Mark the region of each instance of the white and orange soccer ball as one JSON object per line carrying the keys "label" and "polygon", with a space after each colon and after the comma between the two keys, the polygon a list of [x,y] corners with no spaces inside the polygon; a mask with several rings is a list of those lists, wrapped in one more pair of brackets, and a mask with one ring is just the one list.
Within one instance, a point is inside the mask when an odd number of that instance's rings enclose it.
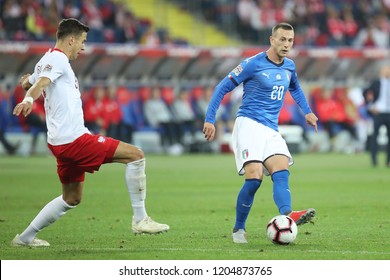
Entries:
{"label": "white and orange soccer ball", "polygon": [[289,216],[283,215],[279,215],[272,218],[267,225],[266,232],[268,237],[273,243],[281,245],[287,245],[291,243],[296,239],[298,232],[297,226],[295,222]]}

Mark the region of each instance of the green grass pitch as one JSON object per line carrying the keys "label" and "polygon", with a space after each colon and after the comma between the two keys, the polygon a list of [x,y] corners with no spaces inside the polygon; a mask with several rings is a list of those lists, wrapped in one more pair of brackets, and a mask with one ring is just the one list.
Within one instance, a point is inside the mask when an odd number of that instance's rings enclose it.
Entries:
{"label": "green grass pitch", "polygon": [[355,155],[333,154],[294,154],[295,163],[290,169],[290,187],[292,192],[293,208],[297,210],[312,207],[318,211],[314,223],[300,227],[296,242],[288,246],[275,245],[266,239],[265,228],[268,221],[278,213],[272,199],[272,185],[269,177],[265,177],[257,195],[247,223],[248,244],[232,244],[231,231],[234,224],[236,195],[243,183],[243,177],[237,176],[233,156],[229,154],[217,155],[207,154],[176,156],[148,155],[146,171],[147,177],[147,198],[146,202],[148,214],[157,221],[169,224],[171,228],[168,233],[156,235],[135,235],[130,232],[132,210],[124,181],[124,166],[120,164],[104,165],[98,173],[86,175],[83,202],[75,209],[70,211],[53,225],[42,231],[38,236],[52,243],[49,248],[12,248],[9,243],[16,233],[20,233],[44,205],[60,193],[61,189],[56,172],[55,160],[52,156],[23,158],[0,156],[0,259],[5,260],[151,260],[306,260],[390,260],[390,169],[383,166],[372,168],[367,153]]}

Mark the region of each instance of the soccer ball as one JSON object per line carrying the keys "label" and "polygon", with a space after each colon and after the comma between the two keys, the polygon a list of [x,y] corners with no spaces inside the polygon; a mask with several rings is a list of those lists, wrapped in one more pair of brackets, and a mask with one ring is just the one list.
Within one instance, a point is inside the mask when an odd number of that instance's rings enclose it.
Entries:
{"label": "soccer ball", "polygon": [[279,215],[272,218],[267,225],[266,232],[268,237],[273,243],[281,245],[287,245],[293,242],[296,238],[298,231],[296,223],[289,216],[283,215]]}

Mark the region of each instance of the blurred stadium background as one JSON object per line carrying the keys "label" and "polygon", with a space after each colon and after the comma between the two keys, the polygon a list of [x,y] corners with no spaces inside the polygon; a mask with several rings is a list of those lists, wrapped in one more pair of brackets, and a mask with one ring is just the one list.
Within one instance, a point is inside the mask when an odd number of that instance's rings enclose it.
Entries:
{"label": "blurred stadium background", "polygon": [[[320,132],[316,134],[306,128],[302,114],[287,95],[280,118],[281,130],[293,152],[310,151],[351,153],[364,152],[371,128],[371,121],[364,106],[362,92],[371,80],[378,77],[380,65],[389,60],[390,1],[382,0],[357,1],[315,0],[136,0],[120,1],[108,0],[0,0],[0,105],[1,125],[9,142],[22,144],[16,153],[24,155],[47,153],[44,129],[39,121],[44,113],[39,101],[34,103],[37,119],[31,122],[12,116],[12,108],[24,94],[17,83],[22,74],[33,70],[34,65],[47,49],[53,46],[57,24],[61,18],[76,17],[90,26],[87,48],[84,55],[71,63],[78,78],[85,107],[86,119],[94,131],[134,143],[149,153],[229,152],[229,136],[234,115],[241,92],[240,88],[225,98],[219,121],[221,134],[214,144],[205,143],[201,132],[203,117],[198,101],[207,96],[209,90],[244,58],[267,49],[270,28],[278,21],[287,21],[294,25],[296,33],[295,45],[290,55],[295,60],[301,84],[313,109],[320,118]],[[143,104],[150,99],[154,89],[160,90],[162,100],[171,108],[182,90],[187,92],[186,99],[194,115],[191,120],[194,126],[195,132],[188,127],[184,128],[182,137],[175,147],[162,145],[160,138],[166,131],[150,124],[143,111]],[[382,129],[379,141],[383,145],[388,141]],[[103,92],[102,100],[97,100],[98,92]],[[0,145],[0,154],[6,154],[4,148]]]}

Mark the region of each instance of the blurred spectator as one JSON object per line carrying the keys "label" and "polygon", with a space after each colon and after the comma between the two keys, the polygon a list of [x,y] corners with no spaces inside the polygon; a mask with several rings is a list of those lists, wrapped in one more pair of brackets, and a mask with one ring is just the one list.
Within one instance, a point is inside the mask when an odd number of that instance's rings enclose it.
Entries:
{"label": "blurred spectator", "polygon": [[358,33],[359,29],[358,23],[356,21],[353,16],[353,12],[352,11],[351,6],[347,6],[343,11],[344,29],[344,33],[345,43],[348,47],[352,45],[354,40]]}
{"label": "blurred spectator", "polygon": [[152,25],[149,25],[146,30],[143,34],[140,41],[141,45],[143,45],[149,47],[156,47],[160,45],[160,39],[155,29]]}
{"label": "blurred spectator", "polygon": [[6,137],[6,131],[9,121],[9,117],[11,113],[10,95],[8,90],[3,89],[1,83],[0,86],[0,141],[2,144],[7,154],[11,155],[15,154],[19,147],[21,143],[19,142],[18,142],[14,144],[9,141]]}
{"label": "blurred spectator", "polygon": [[120,140],[129,143],[133,143],[133,134],[136,129],[141,129],[143,125],[142,111],[140,99],[137,97],[136,93],[132,92],[125,87],[118,87],[116,94],[118,102],[122,117],[120,127]]}
{"label": "blurred spectator", "polygon": [[250,40],[253,35],[254,30],[252,29],[251,24],[251,15],[253,10],[257,8],[253,0],[238,0],[237,7],[238,27],[238,31],[242,39],[246,40]]}
{"label": "blurred spectator", "polygon": [[368,137],[370,133],[372,126],[372,122],[371,118],[368,113],[367,107],[364,100],[362,87],[356,85],[349,88],[348,91],[348,96],[351,101],[354,105],[358,113],[358,117],[355,123],[356,130],[358,138],[358,142],[357,149],[358,152],[368,150]]}
{"label": "blurred spectator", "polygon": [[332,46],[341,46],[345,44],[344,39],[344,26],[343,21],[340,16],[339,11],[334,7],[330,5],[330,6],[327,7],[327,27],[329,35],[329,45]]}
{"label": "blurred spectator", "polygon": [[335,99],[341,103],[345,112],[345,121],[350,124],[353,125],[355,124],[359,117],[359,114],[357,108],[353,102],[349,97],[346,88],[342,87],[338,87],[340,88],[335,88],[334,91]]}
{"label": "blurred spectator", "polygon": [[150,98],[144,101],[143,106],[143,111],[147,121],[149,125],[155,129],[160,133],[161,141],[162,146],[168,151],[172,150],[176,150],[178,146],[180,141],[179,137],[179,133],[180,129],[178,128],[177,124],[174,120],[173,116],[167,105],[163,100],[161,96],[161,89],[158,87],[154,87],[151,92]]}
{"label": "blurred spectator", "polygon": [[356,1],[354,5],[354,7],[353,11],[354,17],[358,24],[360,28],[364,28],[368,23],[375,15],[377,12],[374,5],[373,5],[372,1]]}
{"label": "blurred spectator", "polygon": [[[212,22],[215,21],[216,15],[218,12],[218,1],[210,0],[199,0],[200,4],[201,12],[206,21]],[[185,5],[187,4],[187,9],[189,5],[188,4],[189,1],[193,2],[194,1],[190,0],[182,4]],[[190,7],[190,11],[191,9],[193,13],[198,11],[193,11]],[[179,0],[179,2],[183,2],[185,1],[181,1]]]}
{"label": "blurred spectator", "polygon": [[30,7],[29,7],[27,16],[26,21],[26,25],[27,31],[31,34],[33,39],[36,40],[41,41],[45,39],[45,27],[47,23],[44,16],[43,11],[43,7],[39,5],[34,5]]}
{"label": "blurred spectator", "polygon": [[[182,88],[172,104],[171,107],[175,121],[177,121],[179,125],[180,129],[180,144],[185,145],[194,142],[194,140],[196,129],[196,117],[192,107],[190,103],[190,91],[186,88]],[[191,137],[189,143],[185,143],[185,138],[184,138],[187,134]]]}
{"label": "blurred spectator", "polygon": [[80,7],[74,4],[72,0],[65,0],[65,1],[61,16],[64,18],[75,18],[79,19],[81,15],[81,4]]}
{"label": "blurred spectator", "polygon": [[106,94],[104,86],[99,85],[90,90],[88,97],[85,101],[83,105],[84,109],[84,117],[85,125],[92,133],[97,134],[105,134],[103,126],[105,122],[104,117],[104,110]]}
{"label": "blurred spectator", "polygon": [[118,103],[117,88],[114,86],[110,86],[106,92],[107,98],[105,99],[103,113],[104,114],[103,121],[104,119],[103,129],[106,133],[105,132],[106,136],[111,137],[117,139],[121,139],[121,131],[122,117],[122,113],[119,102]]}
{"label": "blurred spectator", "polygon": [[58,27],[58,23],[60,20],[60,13],[59,15],[60,10],[58,6],[57,5],[58,1],[51,1],[48,8],[47,9],[44,29],[45,27],[45,37],[48,41],[52,40],[54,41],[56,37],[57,27]]}
{"label": "blurred spectator", "polygon": [[360,141],[358,134],[358,126],[357,126],[360,116],[358,108],[349,96],[346,87],[336,87],[334,90],[334,95],[336,100],[342,104],[345,115],[345,120],[343,121],[346,125],[342,124],[341,127],[349,132],[352,140],[351,145],[351,152],[357,152],[361,151],[361,146],[359,145]]}
{"label": "blurred spectator", "polygon": [[82,3],[81,13],[82,15],[82,21],[87,25],[88,25],[90,29],[88,33],[88,41],[91,42],[103,42],[103,32],[102,34],[103,26],[103,20],[101,12],[95,0],[83,0]]}
{"label": "blurred spectator", "polygon": [[117,5],[114,0],[108,0],[104,1],[101,1],[100,11],[101,13],[103,24],[105,27],[109,27],[111,28],[116,26],[116,19]]}
{"label": "blurred spectator", "polygon": [[386,166],[390,167],[390,67],[388,64],[384,64],[380,70],[380,77],[371,82],[369,86],[364,92],[364,96],[369,112],[373,119],[374,128],[373,133],[371,137],[370,150],[372,165],[377,167],[378,139],[379,131],[382,126],[386,126],[387,135],[386,162]]}
{"label": "blurred spectator", "polygon": [[355,113],[351,116],[347,115],[345,106],[339,99],[335,98],[334,93],[334,88],[327,86],[322,89],[319,96],[315,102],[315,109],[317,113],[320,123],[327,132],[329,136],[332,143],[334,143],[336,137],[340,132],[344,130],[348,132],[353,140],[358,141],[357,136],[356,129],[354,125],[351,120],[351,118],[355,118]]}
{"label": "blurred spectator", "polygon": [[388,30],[382,30],[379,25],[383,18],[379,17],[376,17],[375,20],[371,20],[368,22],[368,26],[364,28],[359,31],[355,40],[353,44],[356,47],[372,47],[387,48],[389,45],[389,38]]}
{"label": "blurred spectator", "polygon": [[270,33],[272,28],[275,23],[274,10],[271,2],[267,0],[258,0],[258,4],[256,8],[252,10],[251,21],[251,27],[256,31],[255,35],[256,35],[255,41],[261,44],[265,44],[268,42]]}
{"label": "blurred spectator", "polygon": [[126,42],[135,43],[140,41],[140,30],[138,21],[131,12],[127,9],[123,3],[118,3],[115,20],[116,24],[116,31],[118,39],[118,42],[122,43]]}
{"label": "blurred spectator", "polygon": [[25,39],[26,35],[25,32],[26,28],[25,25],[26,11],[22,5],[16,0],[5,0],[3,7],[2,13],[1,14],[5,32],[7,33],[7,39],[16,40],[21,39]]}
{"label": "blurred spectator", "polygon": [[236,17],[236,5],[235,1],[225,0],[217,0],[216,3],[216,8],[215,6],[216,11],[214,19],[224,32],[230,33],[236,31],[231,29],[235,27],[233,26],[232,25]]}

